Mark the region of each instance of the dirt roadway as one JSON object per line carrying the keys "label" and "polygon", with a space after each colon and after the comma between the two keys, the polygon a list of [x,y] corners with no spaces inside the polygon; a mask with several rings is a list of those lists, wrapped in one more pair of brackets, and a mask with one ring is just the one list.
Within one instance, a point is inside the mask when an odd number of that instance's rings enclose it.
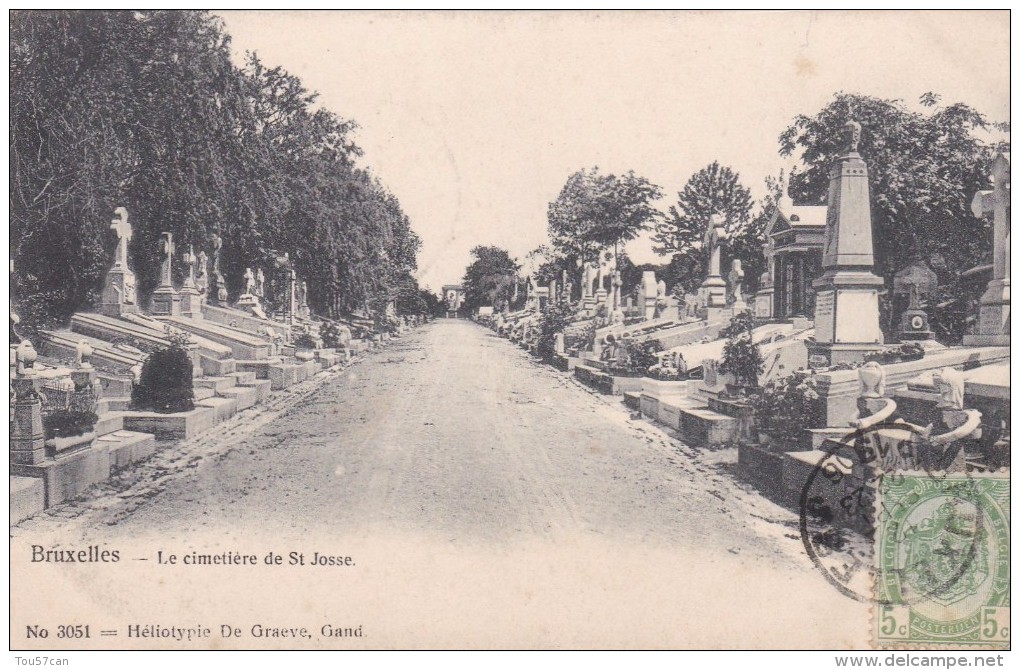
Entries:
{"label": "dirt roadway", "polygon": [[[331,548],[343,537],[345,546],[360,547],[359,565],[376,568],[376,590],[421,579],[410,544],[429,559],[428,575],[463,615],[439,630],[401,632],[400,643],[378,635],[370,645],[566,646],[577,645],[809,647],[861,646],[867,642],[867,608],[836,593],[802,553],[795,516],[735,482],[726,464],[734,455],[695,451],[643,420],[631,420],[618,399],[596,395],[479,326],[464,321],[439,321],[394,341],[349,368],[286,393],[268,407],[237,418],[208,435],[160,452],[153,462],[87,500],[55,510],[12,529],[14,542],[67,546],[89,543],[159,542],[161,546],[234,546],[264,546],[265,538]],[[510,631],[479,633],[467,611],[492,616],[493,606],[477,603],[480,593],[500,604],[501,617],[534,601],[536,589],[551,622]],[[531,583],[518,583],[511,567],[530,563]],[[374,620],[372,607],[347,583],[366,620]],[[584,608],[614,611],[610,621]],[[560,603],[572,603],[567,612],[553,615]]]}

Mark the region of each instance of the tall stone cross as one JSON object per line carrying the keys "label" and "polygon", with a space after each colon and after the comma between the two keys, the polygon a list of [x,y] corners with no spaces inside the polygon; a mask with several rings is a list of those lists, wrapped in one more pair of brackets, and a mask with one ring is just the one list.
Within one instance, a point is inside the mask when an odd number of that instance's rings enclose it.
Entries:
{"label": "tall stone cross", "polygon": [[118,244],[115,259],[115,267],[120,268],[127,269],[128,265],[128,244],[132,238],[132,227],[128,220],[128,211],[123,207],[117,207],[114,213],[116,218],[112,220],[110,227],[118,235]]}
{"label": "tall stone cross", "polygon": [[991,167],[993,190],[976,192],[972,204],[972,212],[979,218],[991,215],[993,219],[993,276],[980,300],[977,332],[964,338],[964,345],[994,346],[1008,346],[1011,303],[1010,288],[1010,158],[999,152]]}
{"label": "tall stone cross", "polygon": [[709,260],[708,277],[721,276],[721,244],[729,238],[729,234],[726,230],[725,226],[726,220],[724,214],[718,213],[711,216],[704,238],[704,246],[709,250]]}
{"label": "tall stone cross", "polygon": [[159,249],[161,256],[160,281],[160,286],[168,286],[172,287],[172,276],[171,272],[172,264],[172,259],[175,249],[172,233],[168,232],[163,232],[159,244]]}
{"label": "tall stone cross", "polygon": [[981,191],[975,197],[972,203],[972,211],[976,217],[982,218],[991,214],[993,220],[993,280],[1009,279],[1010,271],[1009,245],[1010,241],[1010,219],[1009,215],[1010,199],[1010,162],[1001,152],[992,163],[993,190],[989,191]]}

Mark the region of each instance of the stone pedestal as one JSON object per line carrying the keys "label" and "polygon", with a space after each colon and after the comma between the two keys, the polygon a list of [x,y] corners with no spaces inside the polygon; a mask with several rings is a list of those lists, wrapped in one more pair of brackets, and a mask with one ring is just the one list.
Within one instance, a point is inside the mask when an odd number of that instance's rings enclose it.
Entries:
{"label": "stone pedestal", "polygon": [[172,286],[160,286],[152,294],[150,305],[150,310],[153,315],[158,316],[181,316],[181,297]]}
{"label": "stone pedestal", "polygon": [[702,284],[699,293],[704,305],[709,308],[716,307],[722,308],[727,306],[727,289],[725,280],[720,275],[711,275]]}
{"label": "stone pedestal", "polygon": [[608,291],[603,288],[599,288],[595,293],[595,301],[597,305],[606,304],[608,299]]}
{"label": "stone pedestal", "polygon": [[138,313],[139,309],[137,303],[135,274],[125,267],[115,267],[108,272],[104,281],[100,307],[100,313],[106,316],[118,317],[124,314]]}
{"label": "stone pedestal", "polygon": [[13,411],[13,423],[10,441],[10,460],[12,464],[35,465],[43,461],[45,457],[45,444],[41,400],[34,392],[34,380],[30,378],[14,379],[12,383],[17,399]]}
{"label": "stone pedestal", "polygon": [[184,287],[179,294],[180,310],[180,315],[189,318],[202,318],[201,293],[195,288]]}
{"label": "stone pedestal", "polygon": [[964,344],[972,346],[1009,346],[1010,342],[1009,328],[1010,308],[1010,278],[992,279],[980,300],[978,319],[977,332],[964,338]]}
{"label": "stone pedestal", "polygon": [[754,299],[754,313],[756,318],[763,319],[769,319],[773,318],[773,309],[774,287],[763,288],[756,293]]}

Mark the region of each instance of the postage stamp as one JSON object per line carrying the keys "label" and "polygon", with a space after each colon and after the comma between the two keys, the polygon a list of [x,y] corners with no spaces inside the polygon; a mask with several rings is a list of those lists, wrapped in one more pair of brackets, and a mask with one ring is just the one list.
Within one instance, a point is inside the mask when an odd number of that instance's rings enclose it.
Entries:
{"label": "postage stamp", "polygon": [[882,647],[922,647],[1001,648],[1010,646],[1009,473],[954,475],[935,478],[926,473],[906,473],[879,479],[876,503],[874,631],[875,645]]}

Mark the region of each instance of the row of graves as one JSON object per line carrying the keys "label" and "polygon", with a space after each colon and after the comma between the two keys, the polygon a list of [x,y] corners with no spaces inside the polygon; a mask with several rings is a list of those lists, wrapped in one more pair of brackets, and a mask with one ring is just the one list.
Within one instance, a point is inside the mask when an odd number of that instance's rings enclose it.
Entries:
{"label": "row of graves", "polygon": [[[191,245],[179,255],[171,233],[163,233],[158,243],[161,261],[159,283],[142,310],[127,247],[133,232],[126,209],[117,208],[111,227],[119,238],[114,263],[105,277],[98,311],[75,313],[66,329],[43,331],[34,343],[18,335],[17,316],[12,308],[11,381],[11,523],[16,523],[44,509],[79,496],[91,486],[152,455],[163,441],[191,438],[238,413],[265,401],[272,392],[290,387],[354,357],[418,322],[391,318],[394,328],[380,328],[377,320],[355,316],[338,321],[313,315],[307,303],[307,285],[298,278],[285,255],[277,259],[268,282],[264,269],[245,270],[243,292],[231,301],[220,265],[223,241],[215,234],[197,254]],[[175,287],[172,270],[175,262],[185,265],[183,284]],[[281,306],[267,311],[266,302]]]}
{"label": "row of graves", "polygon": [[570,288],[530,286],[527,309],[495,318],[493,327],[534,352],[541,349],[543,315],[566,303],[569,321],[554,337],[555,364],[602,393],[620,395],[633,412],[661,424],[686,444],[709,450],[729,450],[743,476],[774,501],[794,506],[817,471],[832,473],[814,486],[830,485],[820,496],[835,508],[861,468],[989,471],[1009,466],[1009,156],[1001,153],[991,167],[992,188],[975,194],[973,215],[993,219],[993,273],[979,304],[973,329],[960,346],[945,346],[935,340],[920,298],[933,288],[933,272],[915,265],[896,275],[893,293],[904,296],[897,344],[886,344],[880,323],[879,293],[887,288],[874,272],[868,167],[856,149],[861,126],[851,122],[849,147],[831,168],[827,207],[796,207],[780,202],[768,228],[767,266],[754,296],[744,296],[741,264],[738,258],[725,279],[720,269],[720,249],[726,242],[725,219],[713,216],[703,244],[708,256],[707,275],[698,294],[673,303],[653,272],[646,272],[635,296],[621,299],[619,275],[609,255],[601,267],[584,266],[580,303],[570,304]]}

